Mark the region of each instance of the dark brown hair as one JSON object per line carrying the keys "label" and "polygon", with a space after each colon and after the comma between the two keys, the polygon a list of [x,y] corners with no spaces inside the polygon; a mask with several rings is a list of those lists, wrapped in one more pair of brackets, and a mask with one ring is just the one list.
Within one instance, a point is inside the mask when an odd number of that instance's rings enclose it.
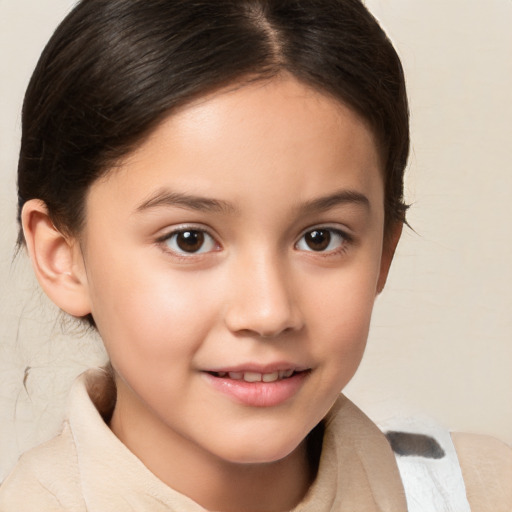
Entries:
{"label": "dark brown hair", "polygon": [[409,148],[408,108],[402,67],[394,48],[376,21],[359,0],[82,0],[59,26],[43,52],[27,89],[22,116],[22,140],[18,172],[19,215],[25,202],[33,198],[44,200],[55,225],[62,231],[73,235],[78,234],[83,224],[86,193],[91,184],[137,146],[172,111],[201,95],[223,86],[245,80],[270,78],[285,70],[303,82],[327,93],[351,107],[370,123],[381,147],[384,163],[386,228],[395,221],[404,222],[406,206],[403,201],[403,175]]}

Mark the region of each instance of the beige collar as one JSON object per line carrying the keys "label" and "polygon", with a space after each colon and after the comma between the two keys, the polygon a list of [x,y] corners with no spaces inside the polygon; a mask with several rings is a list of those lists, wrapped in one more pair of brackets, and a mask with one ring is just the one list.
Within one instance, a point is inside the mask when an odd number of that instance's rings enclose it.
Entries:
{"label": "beige collar", "polygon": [[[171,489],[148,470],[116,437],[103,420],[89,395],[104,396],[108,394],[109,376],[101,370],[90,370],[78,378],[72,390],[69,423],[76,446],[83,495],[89,512],[113,512],[132,510],[158,512],[204,512],[203,508],[187,497]],[[344,396],[340,395],[326,419],[326,428],[318,476],[302,503],[292,512],[406,512],[406,507],[404,494],[394,456],[384,436],[372,422]]]}

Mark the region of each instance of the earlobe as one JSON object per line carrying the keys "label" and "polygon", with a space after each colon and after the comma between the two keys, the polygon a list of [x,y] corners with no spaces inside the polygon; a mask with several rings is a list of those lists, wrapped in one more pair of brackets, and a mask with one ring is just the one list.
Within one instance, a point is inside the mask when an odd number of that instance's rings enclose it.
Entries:
{"label": "earlobe", "polygon": [[377,294],[380,294],[384,288],[397,245],[400,239],[403,227],[403,222],[397,222],[392,226],[390,228],[390,232],[385,235],[381,260],[379,278],[377,284]]}
{"label": "earlobe", "polygon": [[38,281],[49,298],[62,310],[75,317],[81,317],[90,313],[87,282],[83,260],[78,242],[73,239],[62,234],[54,225],[49,216],[47,207],[44,202],[35,199],[26,202],[23,208],[21,218],[24,235],[31,262]]}

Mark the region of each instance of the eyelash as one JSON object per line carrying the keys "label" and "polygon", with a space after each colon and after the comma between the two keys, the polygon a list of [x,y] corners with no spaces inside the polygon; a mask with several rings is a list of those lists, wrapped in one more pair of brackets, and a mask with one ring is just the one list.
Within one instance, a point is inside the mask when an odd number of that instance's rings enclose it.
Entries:
{"label": "eyelash", "polygon": [[[158,245],[162,246],[165,251],[181,258],[189,258],[219,251],[221,247],[214,237],[209,232],[203,228],[192,226],[184,226],[167,233],[156,240]],[[298,250],[315,254],[325,257],[337,255],[345,252],[353,241],[352,237],[344,231],[339,229],[326,226],[315,226],[308,229],[302,233],[298,241],[294,244],[294,248]],[[329,235],[327,245],[324,249],[316,250],[310,247],[299,247],[309,242],[303,241],[307,235],[313,235],[315,232],[319,234],[326,231]],[[195,234],[191,239],[193,243],[194,239],[200,243],[198,250],[192,251],[187,251],[178,245],[177,236],[186,234]],[[333,248],[326,250],[332,244],[333,238],[338,238],[338,247]],[[203,250],[205,243],[208,244],[207,250]],[[175,246],[171,247],[171,243]]]}
{"label": "eyelash", "polygon": [[[302,251],[315,254],[324,257],[334,256],[345,253],[353,240],[352,236],[340,229],[327,226],[320,226],[322,225],[309,228],[303,232],[301,236],[295,245],[295,248]],[[316,232],[318,233],[325,232],[329,233],[328,244],[326,248],[321,250],[316,251],[310,247],[308,248],[300,248],[301,243],[308,234],[311,235]],[[326,250],[332,242],[334,237],[338,237],[339,245],[340,246]]]}
{"label": "eyelash", "polygon": [[[220,245],[212,235],[206,229],[193,226],[183,226],[168,233],[158,238],[156,241],[158,245],[162,246],[165,251],[182,258],[188,258],[200,256],[211,252],[215,252],[220,249]],[[201,244],[198,250],[194,251],[187,251],[177,245],[178,243],[176,239],[180,235],[188,234],[192,234],[199,235]],[[206,250],[202,250],[206,242],[209,244],[210,248]],[[170,243],[173,243],[174,247],[170,247]],[[194,242],[194,238],[190,239]]]}

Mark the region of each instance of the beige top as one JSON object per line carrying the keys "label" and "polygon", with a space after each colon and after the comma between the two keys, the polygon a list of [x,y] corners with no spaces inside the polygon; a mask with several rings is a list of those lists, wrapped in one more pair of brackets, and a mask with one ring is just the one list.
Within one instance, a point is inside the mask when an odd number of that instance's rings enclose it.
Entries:
{"label": "beige top", "polygon": [[[87,512],[149,511],[154,512],[204,512],[203,508],[187,497],[171,489],[151,473],[117,438],[108,428],[88,394],[86,380],[97,390],[102,387],[101,374],[89,371],[78,379],[72,390],[68,417],[59,436],[23,455],[15,469],[0,488],[0,512]],[[404,493],[394,456],[385,437],[371,421],[345,397],[340,397],[328,416],[318,476],[305,498],[292,512],[406,512]],[[453,437],[464,475],[468,497],[473,512],[512,512],[512,450],[499,442],[485,437],[460,434]]]}

